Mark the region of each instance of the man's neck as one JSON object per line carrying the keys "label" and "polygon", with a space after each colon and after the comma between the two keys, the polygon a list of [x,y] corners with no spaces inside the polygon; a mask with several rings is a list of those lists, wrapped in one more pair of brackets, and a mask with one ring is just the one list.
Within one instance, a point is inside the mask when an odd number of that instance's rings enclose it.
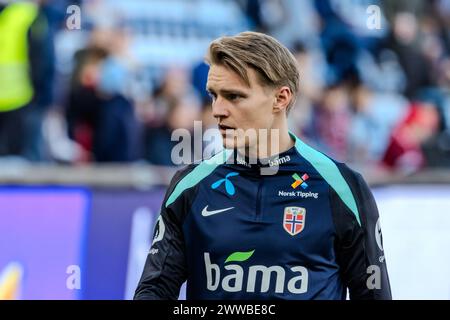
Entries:
{"label": "man's neck", "polygon": [[269,158],[275,156],[288,150],[293,147],[295,143],[289,134],[287,129],[282,130],[278,129],[273,129],[268,132],[267,136],[258,138],[258,141],[255,147],[248,148],[247,150],[242,150],[242,152],[250,158],[256,159],[254,158],[262,159]]}

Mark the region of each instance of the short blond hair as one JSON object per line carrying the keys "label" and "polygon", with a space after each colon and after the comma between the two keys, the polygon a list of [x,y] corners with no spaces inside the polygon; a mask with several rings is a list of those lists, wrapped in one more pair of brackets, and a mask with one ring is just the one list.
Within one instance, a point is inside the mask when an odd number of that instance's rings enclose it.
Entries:
{"label": "short blond hair", "polygon": [[248,86],[250,86],[249,79],[246,69],[251,68],[255,70],[260,81],[260,84],[275,88],[283,86],[289,87],[292,93],[293,97],[286,110],[289,111],[295,102],[298,91],[299,83],[299,69],[295,58],[287,48],[274,38],[268,35],[262,33],[246,31],[233,36],[227,36],[221,37],[213,41],[210,45],[205,60],[210,65],[221,65],[232,70],[238,74]]}

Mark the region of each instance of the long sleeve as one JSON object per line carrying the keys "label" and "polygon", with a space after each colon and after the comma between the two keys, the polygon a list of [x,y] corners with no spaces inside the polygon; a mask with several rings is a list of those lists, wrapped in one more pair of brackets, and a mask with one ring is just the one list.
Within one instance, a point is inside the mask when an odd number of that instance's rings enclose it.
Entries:
{"label": "long sleeve", "polygon": [[187,208],[187,201],[185,197],[181,196],[174,202],[166,208],[165,203],[179,181],[190,171],[188,166],[187,168],[177,172],[171,182],[162,205],[160,214],[155,225],[152,245],[147,257],[143,272],[135,293],[134,300],[174,300],[178,298],[179,293],[181,286],[187,277],[187,273],[184,238],[182,230],[182,224]]}
{"label": "long sleeve", "polygon": [[335,248],[337,260],[341,270],[341,275],[345,286],[349,289],[350,299],[380,299],[391,300],[391,292],[385,257],[384,255],[378,209],[371,191],[361,175],[351,170],[346,165],[341,165],[340,170],[348,184],[355,200],[358,211],[359,221],[354,214],[344,203],[333,189],[330,194],[333,206],[333,216],[336,228],[336,235]]}

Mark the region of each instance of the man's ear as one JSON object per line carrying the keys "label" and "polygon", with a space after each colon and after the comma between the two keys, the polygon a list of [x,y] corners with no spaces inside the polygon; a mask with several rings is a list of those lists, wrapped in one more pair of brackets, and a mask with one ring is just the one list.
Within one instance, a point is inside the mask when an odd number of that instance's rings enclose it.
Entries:
{"label": "man's ear", "polygon": [[275,102],[273,106],[273,112],[275,113],[280,112],[284,110],[287,110],[287,108],[293,97],[290,88],[286,86],[283,86],[276,90],[275,95]]}

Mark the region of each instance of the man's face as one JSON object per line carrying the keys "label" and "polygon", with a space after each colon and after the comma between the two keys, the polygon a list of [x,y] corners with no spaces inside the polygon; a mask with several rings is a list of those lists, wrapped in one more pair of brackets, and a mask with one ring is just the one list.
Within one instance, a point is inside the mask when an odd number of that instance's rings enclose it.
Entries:
{"label": "man's face", "polygon": [[245,146],[253,147],[257,143],[254,139],[250,141],[243,138],[241,132],[249,129],[256,130],[255,133],[259,135],[259,129],[265,129],[269,130],[272,128],[274,116],[273,111],[273,106],[276,101],[275,90],[261,85],[258,80],[256,72],[252,68],[247,69],[250,85],[251,86],[247,86],[237,73],[220,65],[212,65],[209,71],[207,85],[207,89],[212,97],[212,106],[213,116],[217,119],[219,128],[223,139],[223,144],[225,148],[241,148]]}

